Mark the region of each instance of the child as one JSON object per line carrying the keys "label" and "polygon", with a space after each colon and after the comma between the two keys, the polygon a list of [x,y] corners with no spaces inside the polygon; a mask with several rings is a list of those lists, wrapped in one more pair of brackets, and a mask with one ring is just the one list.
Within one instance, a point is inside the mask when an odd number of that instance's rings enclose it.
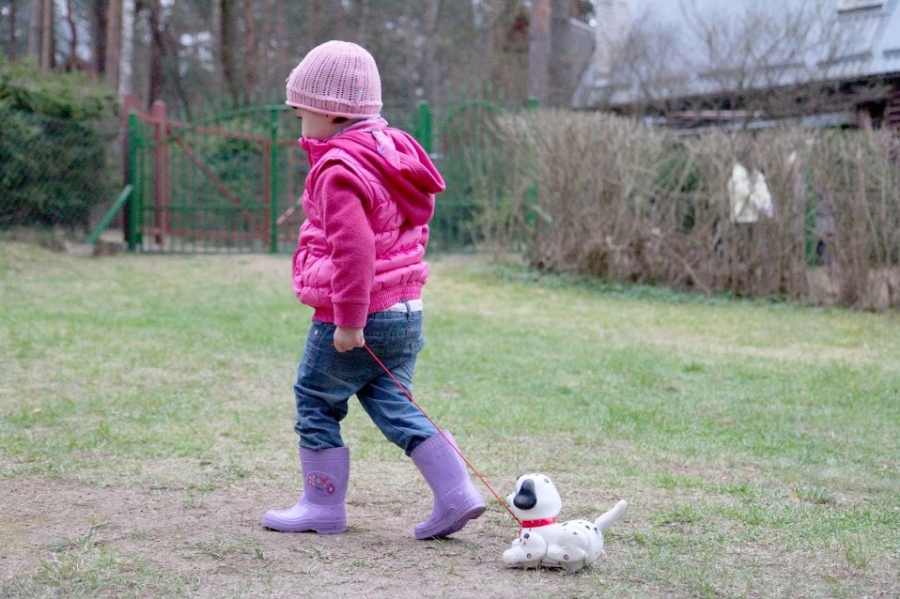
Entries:
{"label": "child", "polygon": [[[291,73],[287,81],[287,103],[302,120],[302,144],[311,164],[302,201],[305,216],[293,261],[293,287],[300,300],[315,310],[295,384],[296,420],[304,485],[301,499],[290,509],[267,511],[261,520],[265,528],[288,532],[343,533],[346,529],[345,499],[349,477],[349,452],[340,435],[340,421],[348,414],[348,400],[354,394],[386,438],[405,450],[430,486],[435,499],[431,518],[415,526],[416,539],[449,536],[483,513],[486,505],[471,481],[450,433],[438,431],[397,385],[395,377],[410,393],[417,354],[424,345],[421,291],[429,271],[423,259],[436,194],[446,189],[442,178],[423,149],[410,135],[390,127],[381,116],[381,82],[374,58],[359,45],[332,40],[313,49]],[[367,351],[366,344],[394,376],[390,377]]]}

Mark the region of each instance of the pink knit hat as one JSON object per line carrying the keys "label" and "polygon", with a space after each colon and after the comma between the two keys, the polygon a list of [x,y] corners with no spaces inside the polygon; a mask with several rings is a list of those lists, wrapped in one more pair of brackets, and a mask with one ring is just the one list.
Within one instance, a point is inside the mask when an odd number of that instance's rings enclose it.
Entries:
{"label": "pink knit hat", "polygon": [[286,104],[318,113],[349,118],[365,118],[379,115],[382,106],[380,77],[374,58],[364,49],[356,44],[340,41],[330,41],[313,48],[290,74],[286,85],[287,97]]}

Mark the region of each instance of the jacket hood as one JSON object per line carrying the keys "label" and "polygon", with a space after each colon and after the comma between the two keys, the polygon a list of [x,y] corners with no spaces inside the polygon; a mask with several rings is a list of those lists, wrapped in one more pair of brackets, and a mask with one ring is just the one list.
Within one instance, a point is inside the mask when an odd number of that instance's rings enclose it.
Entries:
{"label": "jacket hood", "polygon": [[307,152],[311,165],[315,165],[328,151],[335,148],[344,150],[354,158],[379,173],[384,184],[404,215],[415,226],[425,225],[430,221],[434,210],[435,194],[443,192],[446,187],[443,179],[423,148],[412,136],[401,130],[389,127],[383,118],[375,118],[366,120],[346,128],[337,135],[326,140],[300,139],[300,145]]}

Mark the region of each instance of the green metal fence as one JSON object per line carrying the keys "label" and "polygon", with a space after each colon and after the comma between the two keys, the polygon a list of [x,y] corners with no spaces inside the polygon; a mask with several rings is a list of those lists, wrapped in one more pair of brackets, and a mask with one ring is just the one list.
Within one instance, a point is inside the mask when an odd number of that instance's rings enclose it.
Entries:
{"label": "green metal fence", "polygon": [[448,245],[450,249],[473,248],[480,238],[479,217],[484,206],[496,204],[496,200],[504,193],[508,154],[503,148],[494,123],[497,117],[512,109],[492,100],[485,100],[481,93],[463,93],[460,97],[452,98],[443,108],[427,118],[426,122],[435,124],[424,137],[426,144],[432,137],[435,144],[431,153],[447,185],[447,191],[439,197],[431,229],[437,233],[436,245],[440,248]]}
{"label": "green metal fence", "polygon": [[[301,126],[288,107],[278,103],[231,110],[190,122],[171,118],[164,104],[156,102],[149,114],[131,111],[128,118],[126,183],[131,186],[124,221],[129,249],[147,252],[266,252],[293,251],[303,214],[298,203],[309,164],[297,143]],[[439,196],[429,238],[431,251],[457,251],[472,248],[477,239],[477,216],[481,193],[494,193],[502,175],[497,157],[501,155],[489,121],[504,109],[489,101],[463,98],[440,112],[423,103],[415,115],[388,116],[390,122],[412,132],[432,156],[447,183],[447,191]]]}
{"label": "green metal fence", "polygon": [[290,136],[292,122],[285,107],[272,105],[257,106],[228,111],[190,123],[169,118],[164,104],[157,101],[148,115],[132,111],[129,116],[127,142],[128,160],[127,179],[133,190],[127,214],[126,238],[130,248],[150,252],[226,252],[279,251],[293,244],[300,215],[294,208],[301,191],[306,162],[296,144],[296,136]]}

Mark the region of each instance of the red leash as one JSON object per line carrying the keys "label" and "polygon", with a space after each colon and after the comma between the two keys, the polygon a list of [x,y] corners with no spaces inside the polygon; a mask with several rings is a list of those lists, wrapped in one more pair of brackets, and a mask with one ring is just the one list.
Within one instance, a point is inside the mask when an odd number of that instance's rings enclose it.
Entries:
{"label": "red leash", "polygon": [[422,413],[428,420],[439,432],[470,469],[516,521],[521,526],[522,522],[511,510],[504,499],[494,491],[484,478],[466,458],[461,452],[455,444],[449,441],[443,431],[414,399],[413,397],[407,390],[396,378],[367,345],[363,345],[372,357],[402,391],[406,396]]}

